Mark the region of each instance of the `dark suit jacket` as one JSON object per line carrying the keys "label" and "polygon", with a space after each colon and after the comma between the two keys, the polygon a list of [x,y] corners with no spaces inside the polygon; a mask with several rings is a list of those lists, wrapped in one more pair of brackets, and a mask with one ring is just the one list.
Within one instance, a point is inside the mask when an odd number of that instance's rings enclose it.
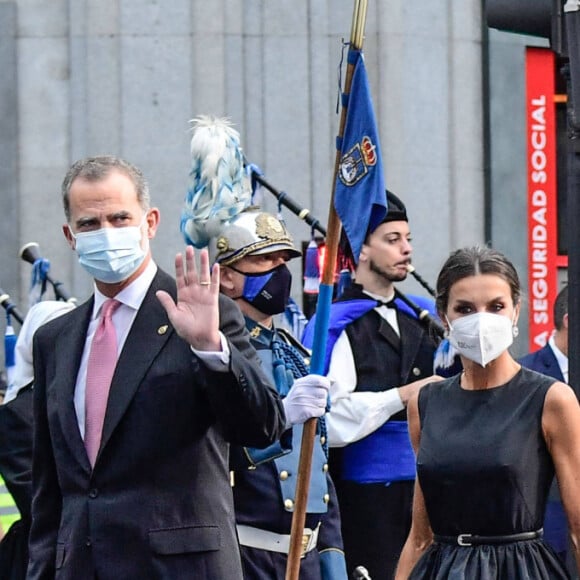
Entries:
{"label": "dark suit jacket", "polygon": [[260,370],[257,356],[250,345],[243,318],[233,302],[220,298],[220,328],[228,338],[232,352],[229,372],[210,372],[192,353],[189,346],[176,334],[154,292],[163,288],[175,296],[175,281],[159,270],[148,291],[120,355],[110,391],[100,450],[92,471],[78,427],[73,401],[75,384],[93,304],[91,300],[39,329],[34,338],[34,411],[33,518],[30,540],[29,579],[209,579],[237,579],[242,577],[235,528],[228,465],[229,442],[262,447],[278,438],[285,427],[281,402]]}
{"label": "dark suit jacket", "polygon": [[32,398],[33,394],[31,384],[19,391],[16,398],[7,403],[0,405],[0,471],[5,483],[17,506],[22,518],[26,520],[30,520],[31,490],[32,440]]}
{"label": "dark suit jacket", "polygon": [[553,351],[549,344],[547,344],[537,351],[527,354],[518,361],[525,367],[549,376],[564,383],[565,381],[558,363]]}

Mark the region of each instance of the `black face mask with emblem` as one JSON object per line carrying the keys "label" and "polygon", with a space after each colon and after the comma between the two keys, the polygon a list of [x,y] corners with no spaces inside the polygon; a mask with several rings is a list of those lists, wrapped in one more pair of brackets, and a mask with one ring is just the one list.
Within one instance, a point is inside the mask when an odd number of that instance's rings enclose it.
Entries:
{"label": "black face mask with emblem", "polygon": [[281,313],[286,309],[291,292],[292,275],[285,262],[267,272],[259,273],[248,273],[238,270],[230,265],[230,268],[246,277],[242,295],[237,298],[242,298],[261,312],[268,315],[273,315]]}

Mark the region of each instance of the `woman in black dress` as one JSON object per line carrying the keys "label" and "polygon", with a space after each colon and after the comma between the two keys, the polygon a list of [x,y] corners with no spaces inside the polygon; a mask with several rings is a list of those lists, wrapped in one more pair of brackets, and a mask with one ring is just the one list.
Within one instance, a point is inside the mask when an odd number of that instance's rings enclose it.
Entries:
{"label": "woman in black dress", "polygon": [[408,407],[410,432],[417,457],[417,473],[411,531],[400,558],[396,579],[480,580],[568,579],[565,566],[542,539],[541,529],[549,487],[555,472],[558,479],[568,520],[577,563],[580,563],[580,406],[572,389],[565,384],[521,367],[507,351],[517,331],[521,289],[515,268],[502,254],[488,247],[464,248],[451,254],[440,272],[437,283],[437,309],[449,333],[449,341],[460,353],[464,371],[459,375],[424,388]]}

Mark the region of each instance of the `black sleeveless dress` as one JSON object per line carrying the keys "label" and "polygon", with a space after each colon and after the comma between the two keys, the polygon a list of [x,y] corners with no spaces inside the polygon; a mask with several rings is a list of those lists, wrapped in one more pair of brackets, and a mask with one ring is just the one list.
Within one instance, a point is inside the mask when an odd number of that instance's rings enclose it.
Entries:
{"label": "black sleeveless dress", "polygon": [[[463,390],[460,385],[460,375],[425,387],[419,394],[419,409],[421,424],[421,439],[417,462],[418,473],[432,530],[436,535],[457,537],[460,533],[487,536],[509,535],[539,530],[542,526],[547,497],[554,470],[553,464],[542,434],[541,421],[545,395],[555,380],[527,369],[521,369],[510,382],[498,387],[480,391]],[[539,539],[495,545],[487,544],[466,547],[455,544],[434,542],[419,561],[409,577],[415,579],[460,580],[533,580],[569,578],[564,566],[549,546]]]}

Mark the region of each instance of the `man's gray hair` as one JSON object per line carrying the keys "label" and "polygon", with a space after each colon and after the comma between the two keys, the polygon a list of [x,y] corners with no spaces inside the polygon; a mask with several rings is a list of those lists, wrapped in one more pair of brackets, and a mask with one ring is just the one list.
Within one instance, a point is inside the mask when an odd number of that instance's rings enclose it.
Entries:
{"label": "man's gray hair", "polygon": [[138,201],[144,211],[150,209],[150,203],[149,186],[140,169],[135,166],[124,159],[113,156],[97,156],[83,159],[76,162],[71,166],[64,179],[62,185],[62,197],[64,210],[67,222],[70,222],[70,188],[75,179],[80,178],[89,181],[97,182],[106,178],[112,171],[116,170],[122,172],[131,180],[135,187]]}

